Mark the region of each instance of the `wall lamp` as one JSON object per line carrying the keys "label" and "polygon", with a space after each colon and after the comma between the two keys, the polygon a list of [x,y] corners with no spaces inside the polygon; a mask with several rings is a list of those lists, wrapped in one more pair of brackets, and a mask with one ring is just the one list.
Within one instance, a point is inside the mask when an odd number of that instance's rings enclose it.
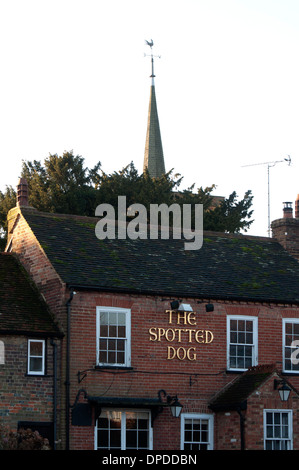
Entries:
{"label": "wall lamp", "polygon": [[[274,390],[278,390],[281,400],[282,401],[287,401],[289,397],[291,389],[288,386],[285,381],[286,380],[279,380],[275,379],[274,382]],[[279,385],[283,385],[279,388],[278,387]]]}
{"label": "wall lamp", "polygon": [[189,311],[193,311],[193,310],[190,304],[180,303],[182,302],[178,300],[174,300],[170,302],[171,308],[173,310]]}
{"label": "wall lamp", "polygon": [[208,304],[207,303],[205,307],[206,311],[206,312],[210,312],[214,311],[214,305],[211,303]]}
{"label": "wall lamp", "polygon": [[162,402],[161,395],[162,393],[166,398],[166,404],[170,407],[171,411],[173,417],[179,417],[182,409],[183,407],[183,405],[179,403],[178,398],[177,396],[173,396],[167,395],[165,391],[164,390],[160,390],[158,393],[159,398]]}

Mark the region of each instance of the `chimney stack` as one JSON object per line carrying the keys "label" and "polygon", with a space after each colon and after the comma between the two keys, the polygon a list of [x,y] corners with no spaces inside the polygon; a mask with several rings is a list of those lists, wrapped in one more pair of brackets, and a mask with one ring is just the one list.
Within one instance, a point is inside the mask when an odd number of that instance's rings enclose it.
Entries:
{"label": "chimney stack", "polygon": [[283,213],[283,217],[279,219],[273,221],[271,225],[273,238],[275,238],[289,253],[299,261],[299,194],[295,203],[295,217],[293,217],[293,210],[291,202],[284,202]]}
{"label": "chimney stack", "polygon": [[29,196],[28,185],[27,180],[24,178],[19,178],[19,181],[17,187],[17,207],[27,207],[29,206],[29,202],[28,197]]}
{"label": "chimney stack", "polygon": [[293,218],[293,213],[292,202],[284,202],[283,213],[283,217],[286,218]]}

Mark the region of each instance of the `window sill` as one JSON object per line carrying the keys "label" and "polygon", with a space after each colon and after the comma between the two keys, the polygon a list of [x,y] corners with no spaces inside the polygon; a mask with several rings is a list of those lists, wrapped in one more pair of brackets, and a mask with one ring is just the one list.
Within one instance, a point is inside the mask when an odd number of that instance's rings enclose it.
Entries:
{"label": "window sill", "polygon": [[226,373],[229,374],[242,374],[248,370],[248,369],[241,370],[239,369],[235,370],[231,369],[226,369]]}
{"label": "window sill", "polygon": [[105,369],[110,370],[133,370],[133,367],[129,366],[125,366],[117,365],[116,366],[110,365],[96,365],[94,369],[97,370],[101,370]]}
{"label": "window sill", "polygon": [[45,374],[31,373],[25,373],[25,375],[24,373],[25,377],[49,377],[49,376]]}
{"label": "window sill", "polygon": [[286,376],[297,376],[299,375],[299,371],[289,371],[285,370],[287,371],[283,371],[282,370],[281,375]]}

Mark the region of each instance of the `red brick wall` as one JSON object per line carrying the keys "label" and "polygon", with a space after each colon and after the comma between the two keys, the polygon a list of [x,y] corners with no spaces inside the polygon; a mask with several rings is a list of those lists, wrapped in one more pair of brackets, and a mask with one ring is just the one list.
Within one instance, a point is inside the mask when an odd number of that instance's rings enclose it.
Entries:
{"label": "red brick wall", "polygon": [[[167,341],[163,338],[159,341],[150,341],[149,328],[187,327],[184,325],[169,325],[169,318],[167,313],[168,303],[157,298],[78,292],[72,303],[71,381],[71,402],[73,402],[79,388],[84,388],[89,395],[119,397],[156,397],[159,390],[164,389],[169,395],[178,395],[180,402],[184,405],[183,412],[211,413],[208,407],[208,401],[227,383],[235,378],[235,374],[226,373],[226,314],[251,315],[259,316],[259,364],[276,362],[280,369],[282,362],[282,317],[299,317],[298,309],[269,306],[230,305],[223,303],[214,303],[215,309],[213,313],[205,313],[204,304],[194,304],[193,299],[187,300],[196,310],[196,323],[192,328],[212,331],[214,335],[213,343],[205,344],[189,343],[189,337],[185,335],[186,339],[180,343]],[[94,370],[96,362],[96,306],[110,306],[130,308],[132,313],[132,370],[109,370],[102,368]],[[167,409],[155,419],[154,434],[154,449],[180,449],[180,419],[171,418]],[[215,448],[235,449],[240,447],[240,418],[236,412],[231,412],[229,416],[223,413],[215,418]],[[197,361],[174,359],[167,359],[167,345],[186,347],[196,347]],[[246,432],[248,443],[257,446],[256,442],[263,442],[262,429],[248,425],[254,417],[254,409],[247,411]],[[79,371],[86,371],[87,375],[79,385],[77,379]],[[80,440],[72,431],[72,446],[77,448]],[[90,430],[90,448],[93,448],[93,430]],[[297,376],[289,379],[298,387],[299,383]],[[277,397],[276,403],[280,408],[280,401]],[[274,395],[272,387],[270,396]],[[264,405],[270,406],[266,401]],[[279,394],[275,391],[275,397]]]}

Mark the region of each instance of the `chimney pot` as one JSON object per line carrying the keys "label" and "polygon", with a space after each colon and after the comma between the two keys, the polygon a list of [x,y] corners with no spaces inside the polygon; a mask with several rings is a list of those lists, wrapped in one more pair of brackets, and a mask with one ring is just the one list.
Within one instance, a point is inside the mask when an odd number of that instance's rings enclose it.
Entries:
{"label": "chimney pot", "polygon": [[292,202],[284,202],[283,213],[283,217],[286,218],[293,218],[293,213]]}
{"label": "chimney pot", "polygon": [[24,178],[19,178],[19,181],[17,187],[17,207],[25,206],[29,206],[28,195],[28,184],[26,179]]}

